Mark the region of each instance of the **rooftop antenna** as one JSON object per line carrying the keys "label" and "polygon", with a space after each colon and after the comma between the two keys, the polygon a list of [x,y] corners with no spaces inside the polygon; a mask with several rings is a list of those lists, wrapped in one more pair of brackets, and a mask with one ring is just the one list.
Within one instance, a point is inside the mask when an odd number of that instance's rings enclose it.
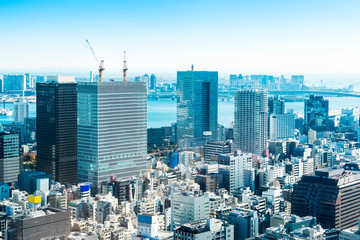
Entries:
{"label": "rooftop antenna", "polygon": [[124,55],[123,68],[123,74],[124,82],[126,82],[126,71],[128,70],[127,66],[126,55],[126,51],[124,51]]}

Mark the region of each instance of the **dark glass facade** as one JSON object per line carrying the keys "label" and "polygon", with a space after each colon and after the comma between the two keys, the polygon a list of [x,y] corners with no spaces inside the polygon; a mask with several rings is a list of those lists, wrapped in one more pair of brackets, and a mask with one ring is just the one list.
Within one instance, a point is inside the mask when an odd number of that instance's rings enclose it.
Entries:
{"label": "dark glass facade", "polygon": [[36,127],[37,149],[37,169],[46,173],[51,174],[53,179],[62,183],[77,184],[77,83],[62,83],[52,82],[50,83],[37,83],[37,123]]}
{"label": "dark glass facade", "polygon": [[294,185],[294,189],[291,200],[292,213],[299,216],[314,216],[323,228],[332,229],[332,228],[341,229],[345,229],[357,226],[360,215],[360,176],[358,172],[354,171],[348,171],[341,169],[323,169],[316,171],[315,175],[310,176],[304,175],[298,183]]}
{"label": "dark glass facade", "polygon": [[284,100],[276,99],[269,99],[268,104],[268,108],[269,114],[285,114],[285,104]]}
{"label": "dark glass facade", "polygon": [[326,131],[327,127],[327,122],[329,115],[329,101],[324,99],[323,96],[318,96],[310,95],[310,98],[305,100],[304,109],[304,132],[306,133],[311,129],[317,131]]}

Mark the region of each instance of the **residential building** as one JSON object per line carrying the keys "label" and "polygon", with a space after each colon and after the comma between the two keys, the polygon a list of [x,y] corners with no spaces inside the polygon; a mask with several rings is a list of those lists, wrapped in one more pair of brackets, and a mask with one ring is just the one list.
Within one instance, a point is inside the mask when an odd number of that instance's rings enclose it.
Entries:
{"label": "residential building", "polygon": [[268,131],[268,101],[267,92],[259,90],[240,90],[235,93],[235,110],[234,133],[234,146],[244,152],[249,152],[255,154],[263,154],[267,147]]}
{"label": "residential building", "polygon": [[174,239],[181,240],[198,240],[202,239],[217,240],[234,240],[234,226],[227,223],[218,219],[211,218],[209,219],[187,223],[176,229],[174,233]]}
{"label": "residential building", "polygon": [[[223,154],[218,156],[218,162],[219,166],[226,165],[224,166],[229,166],[230,173],[228,174],[230,186],[229,192],[232,193],[236,190],[245,187],[252,187],[252,185],[255,182],[254,175],[247,174],[247,170],[252,170],[252,153],[244,153],[238,150],[233,153],[227,154]],[[225,174],[224,178],[227,178]]]}

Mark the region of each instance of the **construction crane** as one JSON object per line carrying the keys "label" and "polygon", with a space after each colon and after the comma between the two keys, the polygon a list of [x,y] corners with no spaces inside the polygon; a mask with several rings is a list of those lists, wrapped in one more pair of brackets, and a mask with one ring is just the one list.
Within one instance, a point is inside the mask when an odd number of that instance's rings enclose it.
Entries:
{"label": "construction crane", "polygon": [[126,82],[126,71],[128,70],[127,66],[126,55],[126,51],[124,51],[124,55],[123,68],[123,74],[124,82]]}
{"label": "construction crane", "polygon": [[105,70],[104,65],[104,60],[99,61],[99,60],[96,55],[89,41],[87,39],[86,41],[95,59],[97,64],[98,64],[99,76],[99,83],[103,82],[102,81],[102,72]]}

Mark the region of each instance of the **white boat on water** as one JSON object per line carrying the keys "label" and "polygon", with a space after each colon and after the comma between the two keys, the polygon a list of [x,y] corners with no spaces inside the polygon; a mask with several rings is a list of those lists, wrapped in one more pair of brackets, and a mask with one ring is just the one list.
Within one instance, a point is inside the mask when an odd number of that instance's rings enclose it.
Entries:
{"label": "white boat on water", "polygon": [[9,110],[10,109],[0,108],[0,115],[5,116],[12,116],[13,115],[13,111]]}

